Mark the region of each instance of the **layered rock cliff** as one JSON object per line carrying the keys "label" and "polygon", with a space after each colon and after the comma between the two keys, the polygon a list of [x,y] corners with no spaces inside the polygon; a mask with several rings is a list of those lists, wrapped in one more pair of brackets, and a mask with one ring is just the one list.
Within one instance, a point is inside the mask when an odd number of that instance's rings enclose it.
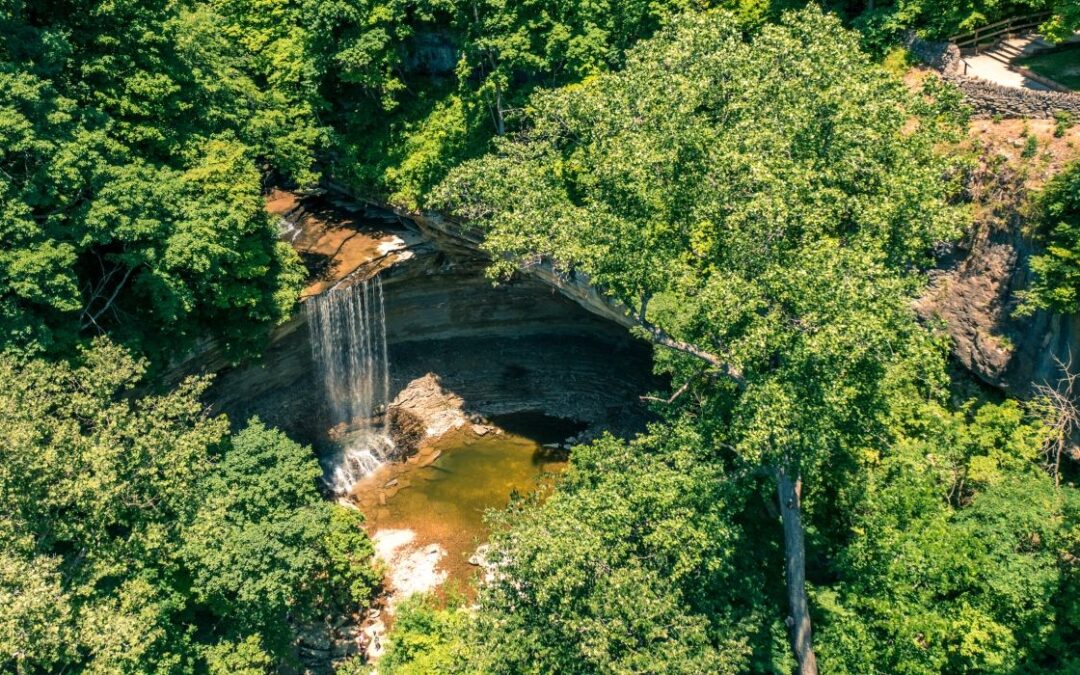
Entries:
{"label": "layered rock cliff", "polygon": [[[358,278],[380,273],[384,288],[393,398],[423,378],[432,378],[466,415],[489,417],[519,413],[538,413],[625,432],[641,426],[644,415],[638,395],[661,384],[651,374],[650,347],[628,335],[634,319],[581,278],[567,278],[540,263],[509,283],[495,284],[483,274],[487,265],[476,234],[435,215],[402,214],[345,200],[341,194],[302,199],[278,192],[270,200],[270,208],[282,218],[284,236],[294,243],[312,274],[306,297]],[[969,188],[975,223],[965,240],[931,273],[932,283],[916,308],[927,321],[940,321],[952,339],[956,360],[981,381],[1015,395],[1028,397],[1037,385],[1056,382],[1062,365],[1080,353],[1080,318],[1038,312],[1021,318],[1015,311],[1029,281],[1029,259],[1035,251],[1025,214],[1032,193],[1064,164],[1080,154],[1080,127],[1056,138],[1049,121],[980,121],[973,124],[971,142],[981,163],[973,172]],[[215,409],[228,412],[237,423],[254,414],[304,440],[319,443],[326,438],[326,408],[320,384],[314,375],[306,318],[303,312],[277,330],[261,362],[237,368],[225,365],[208,348],[178,369],[188,372],[199,369],[219,372],[211,397]],[[1027,134],[1037,137],[1040,154],[1023,158]]]}
{"label": "layered rock cliff", "polygon": [[[313,274],[308,296],[377,272],[383,281],[392,399],[418,379],[434,377],[448,395],[460,399],[465,413],[489,418],[531,412],[625,433],[641,427],[646,414],[637,396],[660,385],[651,374],[651,349],[629,335],[623,326],[592,312],[542,280],[527,275],[499,285],[485,277],[486,260],[468,243],[381,211],[322,197],[291,202],[283,212],[285,236],[293,239]],[[327,436],[327,411],[320,381],[315,376],[305,312],[277,330],[261,361],[242,367],[221,367],[210,396],[213,406],[239,423],[254,415],[304,441],[320,444]]]}

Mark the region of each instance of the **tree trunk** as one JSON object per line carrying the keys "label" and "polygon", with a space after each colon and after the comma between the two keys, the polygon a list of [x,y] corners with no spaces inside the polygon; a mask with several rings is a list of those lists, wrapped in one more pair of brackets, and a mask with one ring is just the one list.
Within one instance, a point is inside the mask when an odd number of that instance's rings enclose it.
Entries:
{"label": "tree trunk", "polygon": [[497,86],[496,91],[495,110],[496,108],[496,132],[499,137],[505,135],[505,125],[503,107],[503,100],[501,87]]}
{"label": "tree trunk", "polygon": [[816,657],[812,648],[811,623],[805,584],[805,570],[806,556],[803,527],[801,520],[801,478],[796,476],[794,481],[785,468],[777,470],[777,493],[784,531],[785,569],[789,611],[787,621],[791,646],[798,663],[798,675],[817,675]]}

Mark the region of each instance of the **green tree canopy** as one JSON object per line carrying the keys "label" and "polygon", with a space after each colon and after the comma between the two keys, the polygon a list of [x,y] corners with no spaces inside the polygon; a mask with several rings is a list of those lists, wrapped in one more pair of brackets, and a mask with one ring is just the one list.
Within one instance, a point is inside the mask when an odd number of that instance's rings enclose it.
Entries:
{"label": "green tree canopy", "polygon": [[926,0],[880,0],[875,2],[849,2],[835,3],[853,17],[855,26],[863,31],[868,41],[880,46],[899,40],[905,31],[914,30],[935,39],[943,39],[968,32],[1002,20],[1050,11],[1052,17],[1041,26],[1044,33],[1054,39],[1065,39],[1080,27],[1080,15],[1074,0]]}
{"label": "green tree canopy", "polygon": [[911,268],[927,261],[935,244],[957,235],[964,214],[950,205],[957,172],[934,146],[953,137],[948,91],[915,98],[860,51],[858,37],[816,9],[787,15],[781,25],[766,25],[749,42],[733,16],[715,12],[686,16],[630,54],[626,69],[533,97],[525,131],[498,144],[498,152],[455,169],[436,193],[442,204],[487,231],[486,245],[505,271],[546,263],[569,276],[584,274],[627,309],[658,348],[658,364],[697,397],[682,413],[695,419],[708,446],[722,449],[730,468],[768,477],[757,486],[775,492],[782,521],[792,645],[803,672],[814,672],[805,586],[804,498],[811,518],[833,506],[829,486],[843,483],[860,447],[884,435],[894,389],[909,379],[932,393],[944,384],[938,353],[916,323],[910,302],[921,281]]}
{"label": "green tree canopy", "polygon": [[884,452],[868,451],[861,458],[858,479],[846,488],[854,508],[845,547],[833,564],[839,582],[815,591],[822,613],[821,651],[829,673],[1067,672],[1079,667],[1073,647],[1080,635],[1076,588],[1080,575],[1075,556],[1080,548],[1080,491],[1068,484],[1060,489],[1042,466],[1042,450],[1049,431],[1013,401],[1000,405],[966,406],[952,413],[934,403],[915,409],[915,417],[902,426],[908,431]]}
{"label": "green tree canopy", "polygon": [[225,418],[207,416],[197,398],[208,382],[192,378],[167,395],[135,397],[133,391],[146,367],[121,348],[99,340],[72,365],[0,358],[0,425],[5,442],[0,450],[0,587],[0,667],[25,672],[75,670],[112,673],[195,672],[207,667],[234,673],[224,664],[278,662],[285,658],[291,626],[320,610],[346,611],[367,600],[379,579],[370,566],[372,547],[360,527],[360,515],[324,501],[317,490],[318,465],[310,450],[255,422],[231,439]]}
{"label": "green tree canopy", "polygon": [[493,523],[496,533],[489,561],[497,571],[494,580],[483,588],[477,632],[486,646],[478,669],[487,672],[688,672],[734,673],[746,671],[752,651],[746,634],[761,617],[753,601],[763,593],[760,564],[736,553],[746,540],[737,516],[746,491],[725,477],[718,463],[710,460],[707,446],[691,427],[663,428],[630,444],[609,437],[575,450],[573,463],[559,489],[540,507],[527,503],[513,506]]}
{"label": "green tree canopy", "polygon": [[276,230],[262,210],[260,169],[269,165],[300,180],[313,179],[312,148],[323,137],[311,114],[249,72],[242,47],[223,38],[224,20],[205,5],[170,2],[73,2],[5,3],[0,12],[0,268],[0,342],[7,348],[62,353],[85,336],[104,333],[156,355],[176,352],[205,336],[218,337],[230,355],[238,356],[261,342],[268,326],[284,318],[294,303],[299,267],[290,249],[276,242]]}
{"label": "green tree canopy", "polygon": [[[336,163],[337,176],[368,194],[380,195],[407,207],[426,206],[427,194],[458,161],[484,153],[491,137],[516,128],[521,108],[534,89],[572,83],[595,73],[622,66],[627,49],[662,26],[683,10],[708,6],[710,2],[695,0],[626,1],[528,0],[508,3],[503,0],[401,0],[352,4],[350,23],[363,27],[344,30],[341,53],[330,58],[329,78],[343,159]],[[456,65],[452,72],[429,73],[409,65],[424,38],[432,38]]]}
{"label": "green tree canopy", "polygon": [[[427,600],[403,605],[382,668],[388,673],[457,672],[791,672],[792,664],[783,645],[784,626],[774,607],[783,600],[774,577],[782,556],[765,503],[756,495],[754,476],[728,469],[723,452],[713,451],[693,423],[664,424],[630,444],[607,439],[575,450],[570,470],[547,502],[521,500],[493,518],[492,579],[481,587],[477,611],[438,610]],[[828,510],[807,522],[813,563],[811,594],[821,671],[832,673],[1070,672],[1078,666],[1073,646],[1080,637],[1076,587],[1080,580],[1080,492],[1070,483],[1059,487],[1042,466],[1047,427],[1016,403],[965,405],[954,411],[906,392],[898,394],[887,438],[863,448],[840,484],[816,487],[815,499],[829,499]]]}
{"label": "green tree canopy", "polygon": [[956,173],[933,145],[948,136],[947,115],[907,91],[860,52],[856,37],[819,11],[805,11],[745,42],[737,22],[722,12],[688,16],[632,53],[626,70],[535,96],[530,107],[532,123],[520,136],[501,142],[499,152],[454,170],[437,195],[454,213],[486,228],[486,245],[505,271],[546,260],[568,275],[584,274],[629,309],[648,338],[668,349],[659,361],[681,381],[700,377],[727,393],[732,407],[725,411],[727,441],[749,460],[769,464],[805,464],[806,471],[871,430],[891,362],[922,339],[908,303],[920,280],[907,270],[926,260],[934,244],[957,234],[963,213],[948,204]]}

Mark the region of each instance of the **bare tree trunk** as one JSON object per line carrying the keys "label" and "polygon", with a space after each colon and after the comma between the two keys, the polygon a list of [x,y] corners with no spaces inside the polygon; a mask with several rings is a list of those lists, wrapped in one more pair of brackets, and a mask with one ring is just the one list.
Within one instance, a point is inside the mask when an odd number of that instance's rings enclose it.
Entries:
{"label": "bare tree trunk", "polygon": [[1080,405],[1077,400],[1077,385],[1080,373],[1074,372],[1072,364],[1073,358],[1070,351],[1067,362],[1055,357],[1054,359],[1062,374],[1055,387],[1047,383],[1036,386],[1035,390],[1039,397],[1035,402],[1036,407],[1052,432],[1045,441],[1043,449],[1046,457],[1046,468],[1054,478],[1056,487],[1060,487],[1060,472],[1062,455],[1069,451],[1074,458],[1078,458],[1075,439],[1080,426]]}
{"label": "bare tree trunk", "polygon": [[[494,117],[497,135],[501,136],[505,134],[505,127],[503,103],[503,95],[501,86],[496,79],[493,116]],[[496,60],[489,50],[487,53],[491,68],[492,77],[497,77],[498,70]]]}
{"label": "bare tree trunk", "polygon": [[495,100],[496,118],[496,131],[497,135],[501,136],[505,135],[505,120],[503,108],[503,100],[501,86],[496,86],[496,96]]}
{"label": "bare tree trunk", "polygon": [[793,479],[784,467],[777,470],[777,492],[784,532],[786,582],[789,607],[788,625],[792,650],[797,660],[799,675],[817,675],[816,657],[812,648],[811,623],[805,584],[805,572],[806,556],[803,527],[801,520],[801,477]]}

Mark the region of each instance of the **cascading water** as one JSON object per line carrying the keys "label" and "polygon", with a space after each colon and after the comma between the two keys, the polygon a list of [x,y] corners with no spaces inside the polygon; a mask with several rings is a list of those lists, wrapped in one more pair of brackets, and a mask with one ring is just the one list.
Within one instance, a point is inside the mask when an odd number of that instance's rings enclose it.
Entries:
{"label": "cascading water", "polygon": [[322,379],[335,431],[340,437],[341,448],[327,465],[327,483],[338,494],[347,493],[354,483],[378,467],[393,447],[386,417],[390,394],[384,304],[381,279],[376,278],[334,289],[305,303],[314,359]]}

